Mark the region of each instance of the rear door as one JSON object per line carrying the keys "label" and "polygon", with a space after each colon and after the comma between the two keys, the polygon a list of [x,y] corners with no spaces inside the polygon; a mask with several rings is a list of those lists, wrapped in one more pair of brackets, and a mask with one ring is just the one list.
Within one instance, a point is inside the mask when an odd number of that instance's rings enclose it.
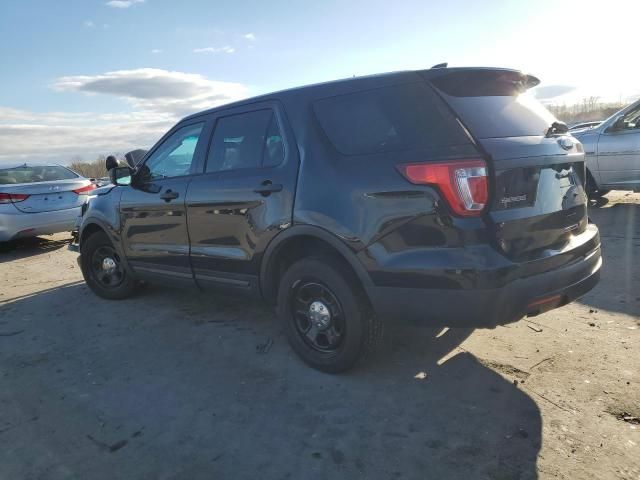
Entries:
{"label": "rear door", "polygon": [[553,134],[550,128],[556,120],[526,89],[538,83],[537,79],[514,71],[486,69],[451,69],[440,72],[431,70],[425,73],[442,97],[451,107],[487,155],[492,173],[492,202],[487,218],[492,226],[494,243],[502,252],[515,261],[525,261],[547,256],[550,249],[561,249],[587,228],[586,196],[584,188],[585,168],[582,146],[569,136]]}
{"label": "rear door", "polygon": [[187,187],[193,176],[193,169],[198,165],[206,147],[203,134],[207,122],[203,120],[195,120],[174,128],[149,154],[133,180],[131,186],[123,187],[120,206],[121,224],[121,236],[126,255],[131,266],[140,277],[150,277],[161,276],[181,280],[193,281],[189,260],[189,242],[187,230],[185,204]]}
{"label": "rear door", "polygon": [[599,136],[598,145],[598,162],[601,184],[608,187],[636,189],[640,188],[640,104],[625,114],[624,121],[624,128],[617,130],[610,127]]}
{"label": "rear door", "polygon": [[247,290],[257,288],[260,260],[269,241],[280,231],[288,227],[291,223],[298,166],[298,153],[282,107],[277,101],[258,103],[227,110],[212,118],[215,124],[202,175],[195,177],[189,186],[187,194],[187,207],[188,228],[191,241],[191,262],[196,280],[203,287],[230,287]]}

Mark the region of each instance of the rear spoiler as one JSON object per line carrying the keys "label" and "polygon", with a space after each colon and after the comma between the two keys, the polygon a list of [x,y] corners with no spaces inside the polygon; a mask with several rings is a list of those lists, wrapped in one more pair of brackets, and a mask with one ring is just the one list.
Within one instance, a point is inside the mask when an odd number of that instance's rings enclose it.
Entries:
{"label": "rear spoiler", "polygon": [[499,96],[519,94],[538,85],[540,81],[537,77],[523,73],[517,70],[497,68],[447,68],[438,65],[431,69],[419,71],[418,73],[444,93],[457,97],[478,96]]}

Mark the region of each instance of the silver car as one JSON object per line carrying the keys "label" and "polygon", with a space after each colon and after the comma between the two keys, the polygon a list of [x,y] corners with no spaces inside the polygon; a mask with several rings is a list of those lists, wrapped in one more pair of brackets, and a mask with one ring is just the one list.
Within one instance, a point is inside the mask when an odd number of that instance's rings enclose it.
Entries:
{"label": "silver car", "polygon": [[71,231],[90,192],[95,189],[95,185],[89,180],[60,165],[54,164],[43,164],[22,163],[18,164],[0,164],[0,243],[20,238],[67,231]]}
{"label": "silver car", "polygon": [[590,122],[586,122],[580,123],[570,126],[569,131],[572,132],[578,130],[583,130],[583,129],[596,127],[602,123],[602,121],[594,121]]}
{"label": "silver car", "polygon": [[597,126],[570,132],[574,137],[578,138],[583,145],[585,150],[588,173],[587,178],[587,185],[590,198],[597,198],[603,196],[611,190],[629,190],[640,191],[640,100],[618,112]]}

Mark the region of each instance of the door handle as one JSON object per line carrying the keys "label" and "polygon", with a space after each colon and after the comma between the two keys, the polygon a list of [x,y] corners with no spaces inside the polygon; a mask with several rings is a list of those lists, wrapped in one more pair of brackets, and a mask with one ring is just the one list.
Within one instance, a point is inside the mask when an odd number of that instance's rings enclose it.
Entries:
{"label": "door handle", "polygon": [[169,189],[159,196],[162,199],[166,201],[164,202],[168,202],[179,197],[179,193]]}
{"label": "door handle", "polygon": [[269,180],[264,180],[260,186],[253,191],[256,193],[258,193],[265,197],[270,195],[270,194],[275,192],[279,192],[283,190],[283,186],[280,184],[274,184]]}

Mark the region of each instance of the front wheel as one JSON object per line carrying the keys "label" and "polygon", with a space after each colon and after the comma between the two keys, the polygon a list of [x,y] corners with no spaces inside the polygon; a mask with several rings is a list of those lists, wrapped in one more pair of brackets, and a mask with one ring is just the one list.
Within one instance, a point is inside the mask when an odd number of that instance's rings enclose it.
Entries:
{"label": "front wheel", "polygon": [[278,316],[282,320],[285,333],[291,346],[301,359],[314,368],[329,373],[338,373],[348,370],[361,358],[363,354],[374,347],[382,336],[382,325],[373,313],[354,275],[331,258],[305,258],[293,264],[284,274],[280,282],[278,297]]}
{"label": "front wheel", "polygon": [[611,191],[609,190],[599,189],[590,173],[587,170],[587,180],[586,191],[588,198],[592,200],[596,200],[601,198],[605,195]]}
{"label": "front wheel", "polygon": [[136,291],[136,282],[125,269],[120,256],[105,233],[99,232],[88,237],[81,247],[81,254],[80,261],[82,273],[87,284],[94,293],[103,298],[112,300],[128,298]]}

